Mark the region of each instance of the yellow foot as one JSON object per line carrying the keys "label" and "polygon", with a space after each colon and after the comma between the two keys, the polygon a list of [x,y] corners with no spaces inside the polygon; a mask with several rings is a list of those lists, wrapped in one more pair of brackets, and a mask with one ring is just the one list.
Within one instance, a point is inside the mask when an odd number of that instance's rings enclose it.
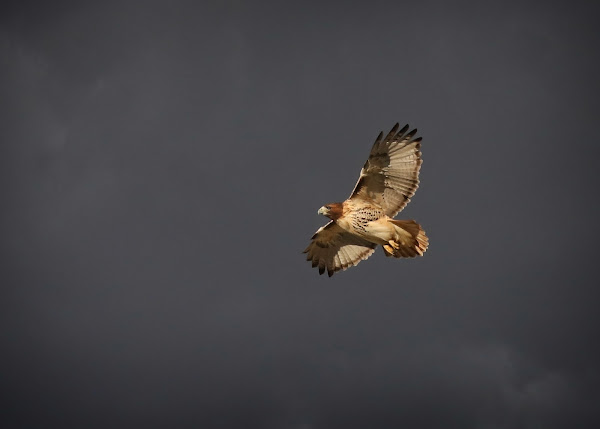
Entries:
{"label": "yellow foot", "polygon": [[384,252],[386,256],[393,256],[394,252],[394,250],[391,246],[387,244],[383,244],[382,247],[383,247],[385,252]]}
{"label": "yellow foot", "polygon": [[396,242],[392,240],[390,240],[388,244],[395,249],[399,249],[401,245]]}

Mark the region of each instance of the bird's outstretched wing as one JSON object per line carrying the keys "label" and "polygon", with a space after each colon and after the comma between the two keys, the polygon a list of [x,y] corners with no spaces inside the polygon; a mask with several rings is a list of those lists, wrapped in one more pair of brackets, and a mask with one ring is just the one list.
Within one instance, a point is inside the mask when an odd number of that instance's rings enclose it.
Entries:
{"label": "bird's outstretched wing", "polygon": [[329,276],[331,276],[336,272],[358,264],[362,260],[367,259],[374,251],[377,245],[367,241],[342,229],[335,222],[331,221],[326,225],[322,227],[313,235],[311,243],[304,251],[307,255],[307,260],[312,261],[312,267],[319,267],[319,273],[323,274],[326,268]]}
{"label": "bird's outstretched wing", "polygon": [[408,124],[398,132],[399,124],[397,123],[384,139],[382,133],[380,133],[371,150],[369,157],[361,171],[358,181],[349,199],[363,199],[372,201],[384,209],[386,215],[393,217],[406,206],[418,187],[419,181],[419,171],[422,162],[421,158],[420,145],[421,138],[413,138],[417,131],[416,129],[406,133],[409,128]]}

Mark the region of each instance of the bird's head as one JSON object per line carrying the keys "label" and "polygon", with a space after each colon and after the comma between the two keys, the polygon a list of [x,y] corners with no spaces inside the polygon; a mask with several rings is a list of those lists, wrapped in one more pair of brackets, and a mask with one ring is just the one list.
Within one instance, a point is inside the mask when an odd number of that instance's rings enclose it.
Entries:
{"label": "bird's head", "polygon": [[343,208],[341,203],[332,203],[323,206],[318,210],[318,214],[325,216],[333,220],[335,220],[342,216]]}

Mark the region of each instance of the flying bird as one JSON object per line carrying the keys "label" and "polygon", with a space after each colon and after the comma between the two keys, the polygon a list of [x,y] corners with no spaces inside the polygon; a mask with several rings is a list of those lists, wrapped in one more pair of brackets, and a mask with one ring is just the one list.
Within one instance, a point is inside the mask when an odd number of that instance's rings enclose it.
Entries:
{"label": "flying bird", "polygon": [[320,275],[326,271],[330,277],[338,271],[347,269],[370,257],[378,245],[381,245],[386,256],[392,256],[396,258],[422,256],[428,247],[428,238],[419,224],[413,220],[397,220],[393,219],[410,201],[419,185],[419,172],[422,162],[420,148],[421,137],[414,138],[417,128],[409,132],[408,124],[400,130],[397,122],[387,135],[383,138],[383,132],[379,134],[361,171],[360,176],[349,198],[342,202],[332,203],[322,206],[317,213],[328,217],[331,221],[316,231],[309,246],[304,250],[313,267],[318,267]]}

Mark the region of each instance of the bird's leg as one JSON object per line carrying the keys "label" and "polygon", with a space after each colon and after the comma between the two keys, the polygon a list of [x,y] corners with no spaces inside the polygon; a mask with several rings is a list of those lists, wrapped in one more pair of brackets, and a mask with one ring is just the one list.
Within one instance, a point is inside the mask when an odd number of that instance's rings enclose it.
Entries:
{"label": "bird's leg", "polygon": [[389,246],[393,247],[394,249],[398,249],[400,248],[400,244],[399,244],[395,241],[393,240],[391,240],[388,242]]}
{"label": "bird's leg", "polygon": [[389,256],[393,256],[394,252],[394,249],[388,244],[383,244],[382,247],[384,248],[384,252],[386,256],[391,257]]}

